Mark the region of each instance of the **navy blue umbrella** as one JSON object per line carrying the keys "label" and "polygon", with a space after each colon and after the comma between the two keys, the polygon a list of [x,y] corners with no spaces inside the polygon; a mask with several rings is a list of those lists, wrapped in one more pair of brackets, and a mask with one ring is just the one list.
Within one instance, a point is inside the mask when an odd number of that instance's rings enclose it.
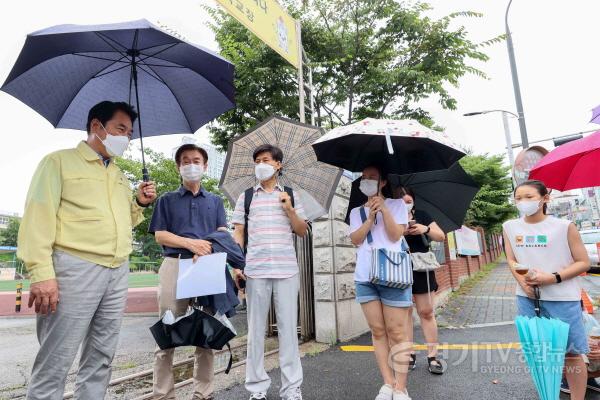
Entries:
{"label": "navy blue umbrella", "polygon": [[[1,89],[20,100],[38,112],[57,128],[86,129],[87,115],[91,107],[104,100],[134,102],[139,115],[138,128],[133,138],[140,138],[143,153],[142,135],[151,136],[175,133],[192,133],[211,120],[234,107],[233,65],[215,53],[172,36],[145,20],[101,25],[60,25],[29,34],[17,61]],[[148,179],[144,161],[144,180]]]}

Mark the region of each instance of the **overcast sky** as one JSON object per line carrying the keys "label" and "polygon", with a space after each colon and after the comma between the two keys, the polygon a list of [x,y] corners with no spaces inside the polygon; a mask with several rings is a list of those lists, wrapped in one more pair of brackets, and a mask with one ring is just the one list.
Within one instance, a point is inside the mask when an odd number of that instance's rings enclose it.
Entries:
{"label": "overcast sky", "polygon": [[[530,141],[596,128],[589,121],[592,107],[600,104],[600,84],[597,79],[600,56],[596,41],[600,2],[593,0],[572,0],[568,2],[515,0],[510,15],[510,23],[513,34],[527,126]],[[217,51],[212,34],[204,25],[207,17],[199,6],[203,2],[198,0],[159,1],[155,0],[104,0],[99,3],[70,0],[39,1],[23,0],[16,2],[2,2],[3,23],[0,27],[0,81],[4,81],[19,53],[27,33],[53,25],[66,23],[87,24],[116,22],[144,18],[171,26],[193,42]],[[466,112],[490,109],[504,109],[515,111],[513,92],[505,42],[486,49],[491,59],[486,63],[477,65],[489,75],[489,81],[470,75],[462,79],[460,87],[452,90],[458,101],[458,109],[454,111],[442,110],[434,99],[423,103],[439,125],[444,126],[449,134],[476,153],[505,153],[503,126],[499,114],[470,117],[461,116]],[[0,210],[22,213],[28,185],[37,163],[47,152],[74,146],[86,136],[83,132],[55,129],[38,114],[4,92],[0,92],[0,171],[1,177]],[[456,11],[470,10],[484,13],[484,18],[460,19],[474,41],[483,41],[504,32],[504,13],[506,2],[497,0],[431,0],[432,16],[437,17]],[[171,149],[181,143],[181,134],[144,140],[146,145],[170,155]],[[520,142],[517,122],[511,121],[513,142]],[[206,132],[202,129],[195,134],[202,141],[208,140]],[[92,9],[91,4],[98,4],[97,9]]]}

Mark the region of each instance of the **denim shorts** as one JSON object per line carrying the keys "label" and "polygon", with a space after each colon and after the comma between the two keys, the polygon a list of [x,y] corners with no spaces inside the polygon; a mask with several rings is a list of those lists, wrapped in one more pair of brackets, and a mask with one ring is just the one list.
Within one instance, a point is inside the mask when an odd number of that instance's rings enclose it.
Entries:
{"label": "denim shorts", "polygon": [[412,285],[405,289],[393,288],[372,283],[370,282],[355,282],[356,290],[356,301],[361,304],[370,302],[371,301],[379,301],[386,306],[404,308],[410,307],[413,305],[412,298]]}
{"label": "denim shorts", "polygon": [[[567,347],[567,353],[574,354],[585,354],[589,353],[588,341],[583,323],[581,301],[550,301],[540,300],[541,317],[554,318],[561,320],[570,325]],[[518,314],[529,317],[535,317],[534,300],[523,296],[517,296],[517,304]]]}

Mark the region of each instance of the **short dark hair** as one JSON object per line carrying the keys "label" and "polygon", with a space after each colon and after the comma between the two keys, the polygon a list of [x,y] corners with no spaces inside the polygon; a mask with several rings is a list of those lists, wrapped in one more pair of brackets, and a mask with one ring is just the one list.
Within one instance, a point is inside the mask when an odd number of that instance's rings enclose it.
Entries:
{"label": "short dark hair", "polygon": [[[529,186],[535,188],[539,194],[543,197],[549,194],[549,190],[543,182],[539,180],[527,180],[517,185],[514,190],[513,195],[516,194],[517,189],[524,186]],[[543,213],[546,214],[547,210],[547,203],[544,203],[543,208]]]}
{"label": "short dark hair", "polygon": [[256,159],[258,155],[268,152],[275,161],[282,162],[283,158],[283,154],[282,150],[278,147],[273,145],[268,144],[264,144],[259,146],[254,150],[253,155],[253,160],[255,160]]}
{"label": "short dark hair", "polygon": [[104,101],[97,104],[90,109],[88,116],[86,127],[87,132],[90,133],[92,119],[97,119],[104,125],[111,119],[117,111],[122,111],[130,117],[132,124],[134,123],[138,115],[133,106],[125,102],[118,102]]}
{"label": "short dark hair", "polygon": [[411,196],[413,199],[413,204],[416,203],[416,198],[414,192],[411,188],[404,186],[399,187],[400,197],[401,198],[407,195]]}
{"label": "short dark hair", "polygon": [[192,143],[187,143],[189,144],[184,144],[178,148],[175,154],[175,161],[178,167],[180,165],[181,161],[182,154],[186,151],[196,151],[198,152],[202,155],[205,165],[208,161],[208,155],[206,150],[201,147],[197,145]]}

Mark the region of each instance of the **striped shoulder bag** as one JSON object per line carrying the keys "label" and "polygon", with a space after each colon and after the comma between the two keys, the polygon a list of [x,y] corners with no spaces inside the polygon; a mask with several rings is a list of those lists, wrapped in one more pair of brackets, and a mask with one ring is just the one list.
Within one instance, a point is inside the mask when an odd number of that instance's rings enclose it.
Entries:
{"label": "striped shoulder bag", "polygon": [[[401,238],[401,251],[393,251],[383,248],[375,248],[372,246],[373,240],[370,230],[367,235],[367,242],[371,245],[372,261],[370,272],[370,279],[371,283],[389,287],[404,289],[410,287],[413,283],[413,273],[410,259],[409,248],[404,237]],[[361,206],[360,211],[360,215],[363,223],[367,220],[365,208]]]}

